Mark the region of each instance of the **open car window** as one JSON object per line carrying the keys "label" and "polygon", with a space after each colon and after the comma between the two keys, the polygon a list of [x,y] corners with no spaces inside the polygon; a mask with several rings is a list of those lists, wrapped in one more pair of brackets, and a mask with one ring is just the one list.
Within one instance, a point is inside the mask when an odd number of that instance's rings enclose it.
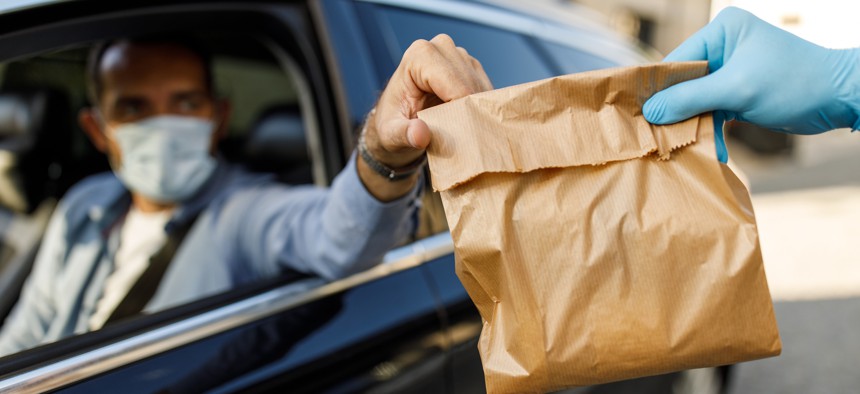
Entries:
{"label": "open car window", "polygon": [[[81,44],[0,63],[0,182],[4,186],[0,195],[0,314],[1,328],[14,324],[10,321],[20,317],[12,312],[20,300],[21,291],[37,279],[30,279],[40,248],[52,235],[46,233],[51,215],[59,210],[58,203],[83,184],[104,178],[111,170],[108,160],[87,138],[78,121],[80,111],[91,106],[87,91],[86,62],[93,44]],[[231,116],[217,154],[223,161],[252,174],[264,174],[275,178],[274,183],[296,185],[314,183],[313,164],[306,134],[309,126],[303,121],[310,108],[303,108],[299,90],[296,80],[305,78],[297,68],[285,67],[279,58],[284,53],[273,53],[269,39],[254,35],[203,31],[191,33],[210,50],[216,99],[227,99]],[[70,281],[81,280],[90,285],[99,274],[95,269],[87,275],[70,275],[69,271],[81,268],[59,265],[56,274]],[[53,235],[53,242],[90,242],[75,233],[78,229],[62,229],[63,235]],[[78,204],[96,204],[100,199],[91,196],[72,199]],[[81,248],[69,248],[64,264],[75,259]],[[98,297],[97,293],[82,290],[78,297]],[[42,322],[41,331],[57,326]],[[75,287],[67,283],[61,283],[65,292]],[[69,337],[55,334],[48,342]],[[93,299],[79,301],[85,309]],[[74,222],[74,218],[66,217],[59,221]],[[83,332],[79,326],[74,332]]]}

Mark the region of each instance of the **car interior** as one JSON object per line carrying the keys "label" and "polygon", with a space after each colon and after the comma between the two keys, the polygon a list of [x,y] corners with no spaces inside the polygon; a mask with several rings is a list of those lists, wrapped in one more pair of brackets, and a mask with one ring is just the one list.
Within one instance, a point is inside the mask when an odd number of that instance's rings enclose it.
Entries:
{"label": "car interior", "polygon": [[70,135],[67,121],[68,101],[63,93],[56,90],[36,89],[4,90],[0,95],[0,318],[5,318],[17,299],[24,281],[29,272],[48,220],[62,189],[61,169],[67,164],[67,154],[63,150]]}
{"label": "car interior", "polygon": [[[77,122],[77,113],[88,104],[84,70],[89,46],[81,46],[0,64],[0,321],[4,320],[13,307],[32,265],[51,213],[59,200],[72,185],[90,175],[110,170],[107,160],[88,140]],[[227,136],[218,149],[225,160],[243,165],[250,171],[272,173],[282,182],[290,184],[309,184],[314,182],[304,123],[293,78],[299,77],[287,73],[261,41],[253,36],[218,34],[199,34],[211,51],[217,95],[229,99],[233,108]]]}

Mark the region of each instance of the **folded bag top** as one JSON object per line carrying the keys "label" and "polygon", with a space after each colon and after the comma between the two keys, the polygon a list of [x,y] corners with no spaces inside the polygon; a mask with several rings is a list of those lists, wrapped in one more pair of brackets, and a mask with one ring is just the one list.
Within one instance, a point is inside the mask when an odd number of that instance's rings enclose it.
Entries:
{"label": "folded bag top", "polygon": [[654,152],[665,160],[671,151],[695,141],[700,118],[696,117],[672,126],[659,126],[648,123],[641,112],[642,103],[662,87],[671,85],[707,74],[706,62],[686,62],[603,70],[562,76],[472,95],[456,101],[455,105],[442,105],[422,111],[418,117],[432,123],[432,142],[428,152],[433,163],[431,176],[434,189],[442,192],[485,172],[526,172],[543,168],[556,168],[585,165],[600,165],[609,162],[640,158]]}
{"label": "folded bag top", "polygon": [[712,118],[709,113],[669,126],[650,125],[641,114],[641,105],[655,92],[677,83],[707,74],[706,62],[658,64],[596,71],[558,77],[469,96],[419,112],[432,131],[428,155],[433,185],[441,194],[454,243],[457,273],[485,322],[478,346],[489,392],[544,392],[699,367],[716,366],[780,354],[781,346],[763,268],[754,217],[748,192],[728,167],[716,159]]}

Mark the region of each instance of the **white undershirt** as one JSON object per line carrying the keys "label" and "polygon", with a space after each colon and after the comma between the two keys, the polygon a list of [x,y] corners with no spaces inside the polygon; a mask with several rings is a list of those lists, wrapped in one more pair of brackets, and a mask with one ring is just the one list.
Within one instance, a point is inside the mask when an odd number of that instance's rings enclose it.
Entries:
{"label": "white undershirt", "polygon": [[127,214],[120,230],[120,237],[119,246],[114,257],[114,270],[106,279],[103,293],[96,306],[94,314],[90,317],[89,324],[91,330],[96,330],[102,327],[106,321],[149,265],[149,260],[165,244],[167,237],[164,229],[171,216],[171,211],[144,212],[132,207]]}

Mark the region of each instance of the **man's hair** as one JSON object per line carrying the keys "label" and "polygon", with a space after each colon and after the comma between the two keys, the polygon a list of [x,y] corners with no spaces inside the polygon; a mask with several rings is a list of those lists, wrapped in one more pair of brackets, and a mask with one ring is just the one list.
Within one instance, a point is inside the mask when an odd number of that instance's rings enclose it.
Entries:
{"label": "man's hair", "polygon": [[203,65],[204,79],[205,86],[209,93],[214,95],[214,86],[211,62],[211,53],[204,43],[197,38],[185,33],[160,33],[160,34],[104,40],[95,44],[90,50],[87,61],[86,70],[88,93],[91,104],[97,106],[104,88],[100,67],[104,56],[108,49],[118,44],[124,43],[134,45],[169,45],[178,47],[186,50],[198,57]]}

